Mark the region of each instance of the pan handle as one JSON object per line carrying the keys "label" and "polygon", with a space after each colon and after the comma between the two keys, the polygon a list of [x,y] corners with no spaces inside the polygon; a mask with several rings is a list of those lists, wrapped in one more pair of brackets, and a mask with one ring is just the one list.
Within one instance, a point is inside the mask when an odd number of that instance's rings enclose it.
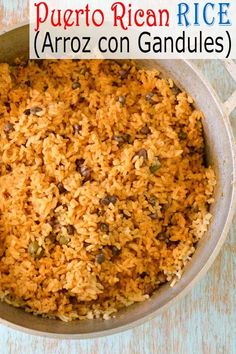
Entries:
{"label": "pan handle", "polygon": [[[224,103],[224,107],[227,114],[229,116],[233,111],[236,107],[236,89],[231,95]],[[225,67],[235,82],[236,84],[236,62],[231,59],[224,59],[223,62]]]}

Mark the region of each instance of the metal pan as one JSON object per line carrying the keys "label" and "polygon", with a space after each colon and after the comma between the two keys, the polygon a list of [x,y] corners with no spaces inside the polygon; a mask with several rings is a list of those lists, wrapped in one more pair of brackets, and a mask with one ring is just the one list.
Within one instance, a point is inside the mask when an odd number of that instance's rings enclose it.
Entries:
{"label": "metal pan", "polygon": [[[120,311],[115,318],[107,320],[97,320],[75,321],[67,323],[57,320],[43,318],[27,313],[23,310],[15,308],[4,303],[0,303],[0,321],[16,329],[22,330],[28,333],[52,337],[78,339],[96,337],[116,333],[133,327],[151,319],[169,306],[174,301],[187,293],[199,278],[203,276],[215,259],[226,237],[235,209],[235,188],[236,174],[234,142],[228,117],[225,114],[221,104],[212,89],[199,73],[187,60],[140,60],[139,65],[160,69],[163,75],[167,75],[194,97],[198,108],[203,111],[205,116],[204,129],[207,145],[207,159],[214,167],[217,173],[217,187],[215,193],[215,202],[211,209],[213,216],[211,224],[207,232],[199,243],[196,251],[191,261],[187,266],[181,280],[172,288],[167,284],[160,289],[146,302],[136,304]],[[13,62],[16,57],[28,56],[28,25],[23,25],[0,35],[0,62]]]}

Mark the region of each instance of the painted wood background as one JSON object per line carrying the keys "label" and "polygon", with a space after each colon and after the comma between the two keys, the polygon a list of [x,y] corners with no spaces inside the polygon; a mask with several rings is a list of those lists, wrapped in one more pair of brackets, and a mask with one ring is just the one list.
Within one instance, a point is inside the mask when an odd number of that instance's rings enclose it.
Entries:
{"label": "painted wood background", "polygon": [[[85,354],[152,354],[156,353],[167,354],[236,354],[236,290],[235,286],[236,282],[236,218],[235,218],[230,234],[217,259],[208,273],[187,296],[162,314],[146,324],[129,331],[116,335],[93,340],[75,341],[56,340],[27,335],[10,329],[0,324],[0,354],[63,354],[67,353],[72,354],[80,353]],[[236,104],[236,84],[224,66],[232,63],[225,63],[215,60],[199,60],[194,62],[209,80],[223,101],[229,100],[229,105]],[[27,19],[28,13],[27,4],[29,0],[0,0],[0,29],[6,29],[15,24]],[[236,138],[236,109],[230,116]]]}

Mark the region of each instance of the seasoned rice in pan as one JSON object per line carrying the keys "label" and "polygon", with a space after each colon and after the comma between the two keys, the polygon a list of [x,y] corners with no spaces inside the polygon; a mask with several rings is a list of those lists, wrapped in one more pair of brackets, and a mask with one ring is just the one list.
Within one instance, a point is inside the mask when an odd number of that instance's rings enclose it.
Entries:
{"label": "seasoned rice in pan", "polygon": [[146,299],[165,282],[173,282],[181,276],[184,267],[194,252],[197,242],[206,231],[211,218],[208,207],[213,201],[213,192],[216,181],[213,168],[205,165],[202,120],[204,115],[193,107],[193,99],[185,92],[181,92],[170,79],[162,79],[156,70],[139,69],[134,62],[94,61],[76,61],[62,60],[21,63],[13,67],[0,63],[0,295],[3,300],[16,306],[24,307],[27,311],[68,321],[74,319],[108,318],[121,308]]}

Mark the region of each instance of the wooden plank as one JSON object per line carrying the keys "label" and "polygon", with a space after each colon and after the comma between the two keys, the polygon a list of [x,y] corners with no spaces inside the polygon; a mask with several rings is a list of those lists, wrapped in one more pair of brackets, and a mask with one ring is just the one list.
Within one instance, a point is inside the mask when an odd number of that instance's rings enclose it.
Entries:
{"label": "wooden plank", "polygon": [[26,21],[28,18],[28,0],[0,0],[0,30],[4,30],[7,28],[20,23],[21,22]]}

